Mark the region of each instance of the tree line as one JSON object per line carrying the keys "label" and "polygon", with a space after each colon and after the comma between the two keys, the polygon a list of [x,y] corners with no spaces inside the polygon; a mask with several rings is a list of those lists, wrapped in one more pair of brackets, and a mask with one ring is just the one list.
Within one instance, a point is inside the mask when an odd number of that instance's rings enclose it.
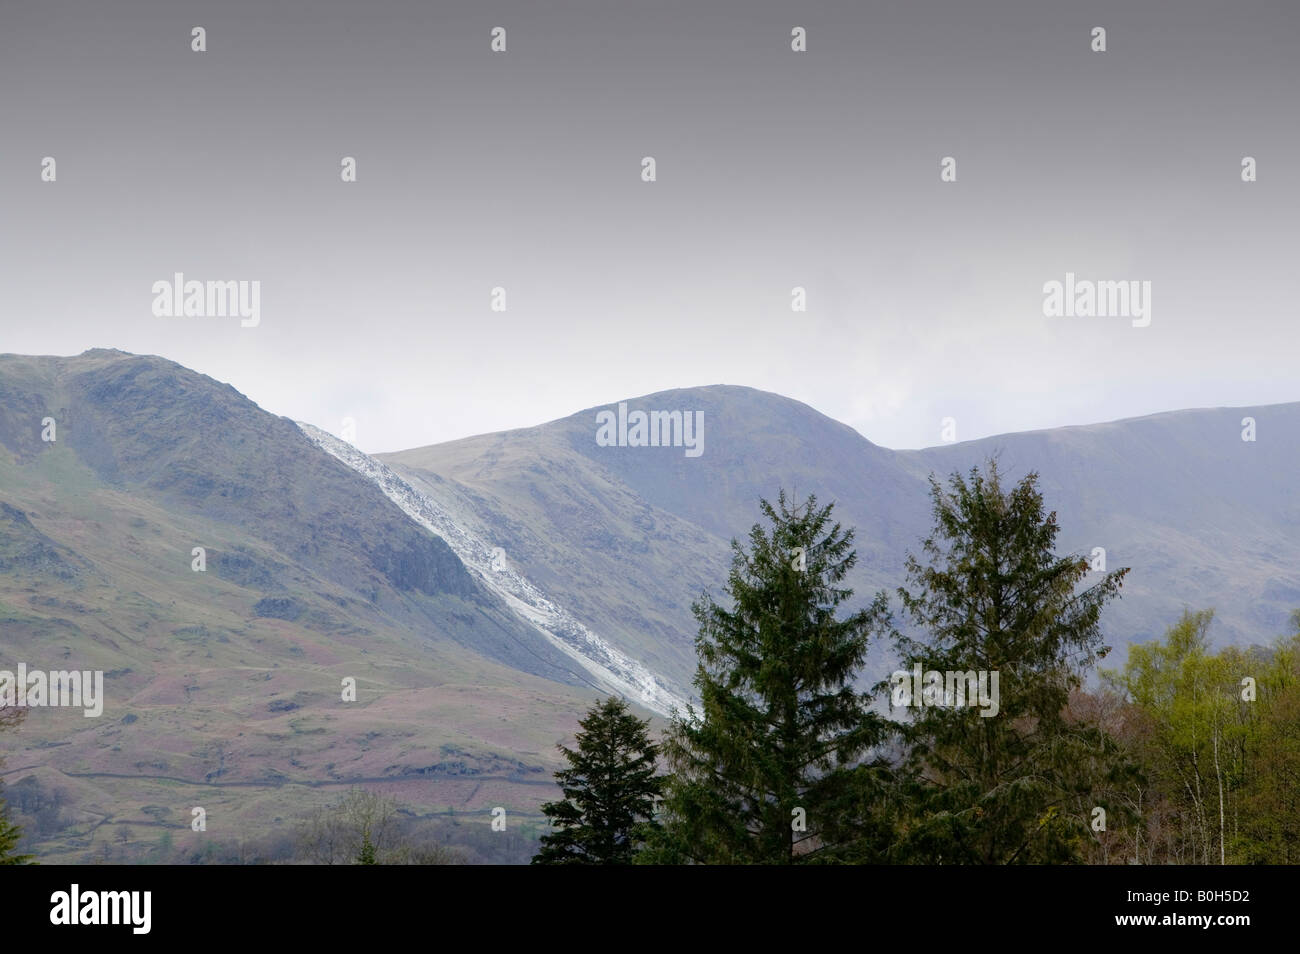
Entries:
{"label": "tree line", "polygon": [[[1161,640],[1132,647],[1123,670],[1100,670],[1096,689],[1083,686],[1109,651],[1100,628],[1103,607],[1118,595],[1128,568],[1095,575],[1087,558],[1056,554],[1057,519],[1046,510],[1035,472],[1008,488],[994,460],[941,484],[932,477],[933,529],[906,563],[906,582],[896,593],[911,631],[899,629],[884,591],[853,613],[840,609],[854,594],[842,583],[856,561],[852,536],[817,499],[760,501],[761,516],[744,545],[735,540],[724,606],[705,594],[693,607],[698,624],[695,704],[675,713],[658,741],[624,701],[612,696],[597,703],[580,723],[575,749],[559,746],[567,766],[555,775],[563,797],[542,807],[553,829],[543,837],[534,864],[948,864],[1291,863],[1300,858],[1300,611],[1293,617],[1296,632],[1269,648],[1209,650],[1210,611],[1186,612]],[[906,669],[865,689],[858,688],[869,652],[888,646]]]}

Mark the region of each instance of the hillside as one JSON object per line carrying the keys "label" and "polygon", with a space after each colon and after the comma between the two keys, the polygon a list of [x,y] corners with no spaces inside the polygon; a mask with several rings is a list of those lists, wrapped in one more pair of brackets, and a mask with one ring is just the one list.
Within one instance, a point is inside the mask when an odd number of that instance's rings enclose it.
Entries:
{"label": "hillside", "polygon": [[[8,786],[33,778],[49,798],[62,791],[62,815],[40,847],[44,860],[83,859],[120,838],[149,839],[175,825],[177,842],[198,837],[187,829],[192,805],[207,808],[210,837],[227,839],[267,832],[365,778],[429,812],[488,813],[496,804],[530,814],[550,793],[555,747],[595,689],[584,671],[483,587],[443,541],[414,524],[373,485],[318,449],[291,421],[268,414],[230,388],[159,358],[95,350],[74,358],[0,358],[0,668],[104,670],[105,714],[93,720],[68,709],[33,709],[19,735],[4,737]],[[357,679],[358,702],[341,701],[342,678]],[[40,440],[45,417],[56,419],[55,441]],[[194,547],[205,549],[206,570],[192,570]]]}
{"label": "hillside", "polygon": [[[859,565],[851,581],[860,599],[903,583],[903,561],[930,529],[929,477],[964,472],[994,453],[1011,479],[1037,470],[1049,505],[1059,513],[1061,550],[1086,554],[1104,546],[1108,568],[1131,566],[1121,599],[1107,610],[1104,632],[1123,658],[1123,647],[1161,635],[1185,607],[1217,609],[1216,638],[1223,643],[1266,643],[1286,630],[1288,614],[1300,604],[1300,502],[1294,476],[1300,463],[1300,405],[1183,411],[1112,423],[1010,435],[914,451],[888,451],[800,402],[745,387],[718,386],[663,392],[626,401],[629,411],[684,408],[704,411],[705,451],[693,459],[674,447],[600,446],[596,440],[598,407],[540,426],[379,456],[395,470],[455,508],[460,519],[500,544],[530,577],[548,586],[588,623],[613,636],[620,647],[685,682],[693,671],[691,599],[706,587],[720,598],[731,537],[743,537],[758,518],[758,497],[774,497],[779,486],[836,503],[838,520],[856,529]],[[1257,420],[1257,441],[1241,441],[1241,419],[1249,414]],[[894,661],[879,651],[872,666],[893,668]]]}
{"label": "hillside", "polygon": [[[930,528],[928,480],[997,456],[1012,479],[1034,468],[1062,526],[1061,548],[1085,554],[1104,546],[1109,567],[1132,566],[1122,597],[1104,616],[1106,638],[1119,648],[1160,635],[1185,607],[1215,607],[1219,643],[1269,643],[1300,603],[1300,507],[1294,476],[1300,461],[1300,405],[1182,411],[1117,422],[1010,435],[914,451],[890,451],[802,403],[745,387],[719,386],[670,391],[626,400],[625,419],[639,409],[703,414],[696,449],[597,438],[599,407],[533,427],[371,457],[320,430],[266,412],[231,388],[163,359],[99,350],[68,358],[0,356],[0,668],[104,670],[105,714],[95,720],[65,709],[34,709],[20,734],[5,737],[6,785],[24,801],[43,861],[125,857],[166,837],[181,847],[287,831],[307,812],[360,783],[395,796],[422,818],[482,820],[500,804],[524,833],[538,822],[537,806],[554,795],[555,750],[595,695],[615,692],[662,716],[690,695],[695,662],[691,602],[706,590],[722,600],[731,541],[758,520],[757,502],[782,488],[836,503],[839,521],[854,528],[860,561],[851,580],[860,602],[902,583],[904,560]],[[862,681],[884,676],[897,662],[878,645]],[[191,807],[208,810],[208,835],[189,832]],[[1258,441],[1240,440],[1242,417],[1256,418]],[[357,679],[358,702],[340,700],[343,678]],[[194,571],[194,548],[203,547],[206,569]]]}

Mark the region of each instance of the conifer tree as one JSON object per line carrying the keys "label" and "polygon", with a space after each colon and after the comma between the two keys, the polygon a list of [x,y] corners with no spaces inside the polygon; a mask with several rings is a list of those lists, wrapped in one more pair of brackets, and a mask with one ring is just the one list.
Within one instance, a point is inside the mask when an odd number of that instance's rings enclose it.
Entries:
{"label": "conifer tree", "polygon": [[831,521],[832,505],[818,507],[815,496],[793,508],[782,490],[774,507],[764,499],[759,505],[770,526],[753,525],[747,549],[733,540],[733,562],[726,588],[732,608],[717,605],[707,594],[693,607],[701,628],[696,640],[699,661],[695,682],[702,708],[675,719],[663,747],[672,770],[665,802],[666,832],[646,858],[654,861],[740,864],[879,859],[880,823],[863,810],[872,802],[876,768],[862,761],[885,734],[885,724],[851,683],[867,654],[871,635],[887,629],[888,615],[883,592],[870,605],[838,618],[837,609],[853,592],[838,585],[856,562],[852,532]]}
{"label": "conifer tree", "polygon": [[33,856],[18,853],[18,844],[21,837],[21,829],[8,818],[7,806],[4,801],[0,798],[0,865],[14,865],[28,863]]}
{"label": "conifer tree", "polygon": [[906,822],[899,859],[932,863],[1054,863],[1078,861],[1089,833],[1087,812],[1097,795],[1130,771],[1113,741],[1096,727],[1067,718],[1067,702],[1086,670],[1105,654],[1099,623],[1101,607],[1118,593],[1127,568],[1101,574],[1093,585],[1081,587],[1093,571],[1087,558],[1055,555],[1056,513],[1046,513],[1034,472],[1004,493],[995,460],[965,478],[953,473],[947,492],[931,477],[935,530],[922,542],[926,565],[910,555],[907,562],[908,586],[898,589],[907,613],[924,634],[919,640],[899,634],[895,640],[904,665],[938,673],[999,674],[996,713],[944,696],[947,686],[933,699],[904,698],[912,718],[904,733],[909,746],[911,818]]}
{"label": "conifer tree", "polygon": [[622,699],[611,696],[593,706],[580,724],[575,750],[558,746],[569,765],[555,774],[565,798],[541,806],[556,830],[540,838],[541,849],[533,859],[533,864],[629,864],[657,824],[654,820],[656,797],[662,793],[662,779],[655,774],[659,748],[647,736],[649,722],[635,717]]}
{"label": "conifer tree", "polygon": [[376,851],[375,847],[370,840],[369,833],[365,832],[363,835],[363,839],[355,862],[360,865],[377,865]]}

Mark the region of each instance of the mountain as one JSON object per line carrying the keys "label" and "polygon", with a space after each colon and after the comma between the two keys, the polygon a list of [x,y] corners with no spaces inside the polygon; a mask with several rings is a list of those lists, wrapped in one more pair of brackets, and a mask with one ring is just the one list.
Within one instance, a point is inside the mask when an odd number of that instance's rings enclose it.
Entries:
{"label": "mountain", "polygon": [[689,458],[680,447],[603,447],[596,444],[595,408],[537,427],[378,456],[411,485],[444,503],[460,523],[504,550],[512,564],[618,646],[667,678],[679,693],[687,693],[695,664],[691,602],[708,588],[718,597],[729,566],[729,539],[745,535],[758,516],[757,501],[783,485],[827,499],[863,502],[856,519],[880,529],[857,537],[866,583],[883,586],[901,571],[904,548],[925,514],[926,500],[915,491],[916,477],[892,454],[803,404],[747,388],[717,387],[665,392],[628,402],[629,408],[702,411],[705,421],[703,454]]}
{"label": "mountain", "polygon": [[[859,563],[850,582],[860,602],[902,583],[904,562],[930,528],[929,478],[967,470],[995,453],[1012,480],[1033,468],[1062,526],[1061,549],[1087,554],[1104,546],[1108,567],[1131,566],[1121,599],[1102,616],[1107,639],[1119,648],[1160,635],[1185,607],[1216,607],[1218,641],[1264,644],[1283,632],[1300,599],[1300,405],[1194,410],[905,451],[887,450],[802,403],[746,387],[718,386],[659,392],[521,429],[372,457],[317,428],[268,413],[229,387],[161,358],[98,350],[67,358],[0,355],[0,669],[104,671],[105,714],[92,720],[69,708],[33,709],[19,733],[3,735],[6,786],[46,861],[85,861],[174,838],[178,849],[286,832],[309,811],[360,783],[395,796],[421,819],[486,818],[495,806],[507,808],[513,834],[537,829],[539,804],[553,797],[557,751],[595,695],[620,692],[647,712],[665,714],[689,697],[695,664],[693,602],[704,590],[723,600],[732,538],[744,538],[778,488],[836,503],[836,518],[855,531]],[[862,681],[873,682],[898,664],[883,645],[873,651]],[[646,412],[664,446],[637,446],[637,411]],[[207,809],[207,835],[189,831],[192,807]],[[358,702],[343,702],[340,689],[347,677],[357,680]],[[1242,441],[1242,418],[1254,417],[1257,441]]]}
{"label": "mountain", "polygon": [[[363,779],[377,783],[426,811],[531,811],[551,794],[556,742],[568,737],[576,716],[604,686],[469,572],[445,541],[415,523],[372,482],[324,452],[291,421],[269,414],[230,388],[160,358],[97,350],[69,358],[0,356],[0,670],[103,670],[104,715],[86,719],[78,709],[33,708],[19,734],[5,734],[6,784],[25,803],[61,802],[40,846],[45,860],[84,859],[129,830],[134,837],[172,827],[188,838],[191,807],[205,807],[211,836],[229,839],[273,829]],[[358,702],[343,702],[341,686],[347,676],[357,680]]]}
{"label": "mountain", "polygon": [[[680,689],[693,673],[691,599],[706,587],[719,599],[728,561],[728,540],[743,537],[759,518],[758,499],[775,497],[778,488],[836,503],[836,518],[855,529],[859,564],[850,582],[860,600],[903,583],[903,560],[930,530],[929,479],[966,471],[995,454],[1011,480],[1036,469],[1049,506],[1059,513],[1059,549],[1091,556],[1095,547],[1104,548],[1107,568],[1132,567],[1121,596],[1104,615],[1105,635],[1118,648],[1160,636],[1185,607],[1217,609],[1216,638],[1227,643],[1267,643],[1286,630],[1290,611],[1300,606],[1300,505],[1295,476],[1300,470],[1300,403],[1256,408],[1181,411],[1110,423],[1014,434],[915,451],[889,451],[802,403],[744,387],[716,386],[662,392],[626,401],[627,411],[702,411],[704,424],[703,453],[692,458],[677,446],[606,446],[598,438],[598,415],[617,406],[594,408],[539,426],[378,456],[411,485],[444,502],[462,523],[503,548],[524,572],[623,650],[660,671]],[[883,649],[872,656],[870,682],[897,663]],[[1242,419],[1256,419],[1256,441],[1242,441]]]}
{"label": "mountain", "polygon": [[637,696],[645,706],[663,715],[685,707],[686,699],[673,693],[652,670],[618,650],[550,598],[506,560],[499,547],[490,547],[484,539],[466,528],[432,497],[414,488],[385,465],[310,424],[298,425],[317,446],[370,480],[413,521],[447,543],[460,559],[478,574],[484,586],[582,668],[604,691]]}
{"label": "mountain", "polygon": [[[1015,474],[1037,469],[1048,500],[1058,513],[1063,547],[1087,554],[1095,547],[1105,547],[1108,566],[1132,566],[1110,628],[1121,645],[1159,637],[1184,607],[1216,609],[1216,621],[1211,632],[1220,644],[1268,643],[1289,629],[1289,614],[1300,605],[1300,414],[1300,403],[1259,407],[1184,410],[1113,422],[1016,434],[901,454],[917,471],[965,469],[992,452]],[[1246,418],[1254,421],[1255,441],[1242,440]]]}

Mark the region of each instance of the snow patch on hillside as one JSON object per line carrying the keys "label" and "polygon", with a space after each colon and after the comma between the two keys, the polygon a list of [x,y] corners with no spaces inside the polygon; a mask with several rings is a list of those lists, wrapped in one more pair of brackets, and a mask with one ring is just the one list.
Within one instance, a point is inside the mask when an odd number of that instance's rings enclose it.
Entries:
{"label": "snow patch on hillside", "polygon": [[685,699],[672,690],[666,680],[616,648],[585,626],[509,565],[501,551],[459,525],[444,506],[412,486],[384,464],[362,453],[350,444],[308,423],[296,422],[301,431],[320,448],[370,480],[411,519],[446,542],[464,564],[473,573],[514,612],[585,669],[605,690],[635,698],[645,707],[666,716],[675,708],[685,712]]}

